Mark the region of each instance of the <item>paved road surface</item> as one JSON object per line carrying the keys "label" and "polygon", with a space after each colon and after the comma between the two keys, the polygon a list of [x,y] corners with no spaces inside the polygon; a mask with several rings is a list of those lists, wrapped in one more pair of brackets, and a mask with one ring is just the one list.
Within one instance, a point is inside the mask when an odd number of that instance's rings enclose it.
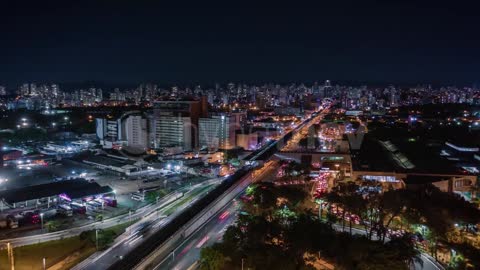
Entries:
{"label": "paved road surface", "polygon": [[[106,269],[117,261],[122,259],[124,255],[134,249],[137,245],[163,227],[164,224],[173,219],[184,209],[200,198],[214,186],[210,188],[204,189],[201,193],[197,194],[189,200],[180,205],[173,203],[170,205],[157,212],[150,211],[150,213],[144,216],[140,221],[133,225],[123,234],[116,239],[112,247],[101,253],[96,253],[73,268],[74,269],[84,269],[89,270]],[[170,210],[171,207],[176,207],[175,212],[168,216],[164,215],[166,211]],[[203,185],[198,188],[205,188]]]}
{"label": "paved road surface", "polygon": [[211,245],[216,242],[220,241],[226,228],[234,223],[236,219],[236,215],[239,205],[238,201],[232,201],[221,211],[212,218],[207,224],[176,248],[174,252],[169,256],[159,265],[154,270],[168,270],[172,269],[176,270],[194,268],[199,257],[201,248]]}

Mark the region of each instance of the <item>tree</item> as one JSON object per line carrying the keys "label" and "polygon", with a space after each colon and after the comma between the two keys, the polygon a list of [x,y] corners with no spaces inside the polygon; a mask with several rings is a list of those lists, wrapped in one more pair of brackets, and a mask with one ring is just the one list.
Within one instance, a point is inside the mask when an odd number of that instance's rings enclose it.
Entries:
{"label": "tree", "polygon": [[[365,204],[365,201],[360,192],[360,187],[356,183],[352,182],[342,182],[332,189],[332,191],[326,194],[325,199],[330,203],[336,205],[342,209],[342,229],[345,230],[345,222],[347,213],[351,214],[355,214],[359,215],[363,213]],[[352,230],[352,219],[353,218],[349,217],[349,221],[350,235]]]}
{"label": "tree", "polygon": [[211,247],[202,248],[200,255],[200,269],[203,270],[219,270],[223,269],[224,266],[226,261],[225,256],[218,249],[215,245]]}
{"label": "tree", "polygon": [[158,195],[156,191],[150,191],[145,194],[145,200],[149,203],[151,203],[156,202],[157,196],[158,198]]}
{"label": "tree", "polygon": [[98,221],[103,221],[103,215],[102,214],[98,214],[95,216],[95,220]]}
{"label": "tree", "polygon": [[60,226],[61,225],[59,221],[53,220],[51,220],[47,222],[46,221],[45,226],[49,232],[53,232],[59,230]]}
{"label": "tree", "polygon": [[264,212],[268,218],[272,217],[273,210],[276,205],[277,199],[277,197],[274,192],[275,187],[274,187],[272,183],[262,183],[257,186],[254,190],[254,195],[253,202],[257,211]]}
{"label": "tree", "polygon": [[108,229],[106,230],[99,230],[99,234],[98,232],[99,238],[99,247],[100,249],[104,249],[114,242],[116,235],[114,231],[112,230],[108,230]]}
{"label": "tree", "polygon": [[407,234],[402,237],[392,239],[384,246],[390,249],[397,251],[397,258],[405,262],[412,269],[414,269],[414,265],[417,264],[421,265],[423,268],[423,261],[420,256],[420,252],[416,249],[412,241],[411,242],[412,236],[409,234]]}

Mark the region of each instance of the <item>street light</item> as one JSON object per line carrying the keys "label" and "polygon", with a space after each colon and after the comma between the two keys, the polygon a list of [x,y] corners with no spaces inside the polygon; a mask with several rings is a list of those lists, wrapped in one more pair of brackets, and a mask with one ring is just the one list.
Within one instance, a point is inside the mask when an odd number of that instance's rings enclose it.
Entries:
{"label": "street light", "polygon": [[96,238],[96,249],[98,252],[98,229],[95,230]]}
{"label": "street light", "polygon": [[10,264],[12,270],[14,270],[14,263],[15,265],[14,258],[14,254],[13,245],[12,245],[9,243],[7,243],[7,248],[8,260]]}
{"label": "street light", "polygon": [[[131,227],[132,223],[131,225],[131,210],[129,210],[129,228]],[[131,228],[130,231],[130,235],[132,231],[131,232]]]}
{"label": "street light", "polygon": [[43,234],[43,218],[44,214],[42,213],[40,213],[41,221],[41,230]]}

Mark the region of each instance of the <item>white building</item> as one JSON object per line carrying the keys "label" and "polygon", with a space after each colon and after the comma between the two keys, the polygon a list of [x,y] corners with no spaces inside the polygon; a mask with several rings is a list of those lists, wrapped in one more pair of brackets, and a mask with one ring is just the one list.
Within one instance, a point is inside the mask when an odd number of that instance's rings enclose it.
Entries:
{"label": "white building", "polygon": [[125,136],[124,139],[129,147],[141,148],[145,149],[148,145],[148,141],[147,122],[146,118],[145,118],[140,115],[128,115],[122,123],[122,128],[124,131]]}
{"label": "white building", "polygon": [[199,118],[199,148],[207,147],[212,150],[221,149],[230,149],[235,147],[235,130],[238,128],[235,116],[231,115],[216,115],[209,118]]}
{"label": "white building", "polygon": [[159,116],[151,119],[151,134],[154,148],[167,147],[181,147],[186,151],[192,150],[192,130],[193,128],[190,117],[174,116]]}
{"label": "white building", "polygon": [[144,149],[148,147],[148,140],[147,121],[139,111],[132,111],[124,114],[119,117],[96,118],[96,130],[97,136],[100,140],[100,144],[105,148],[118,148],[125,146]]}

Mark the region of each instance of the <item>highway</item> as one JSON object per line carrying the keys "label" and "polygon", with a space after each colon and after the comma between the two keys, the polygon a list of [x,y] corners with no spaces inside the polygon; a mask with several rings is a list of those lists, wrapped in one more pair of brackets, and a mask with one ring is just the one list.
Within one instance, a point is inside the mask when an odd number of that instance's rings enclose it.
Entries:
{"label": "highway", "polygon": [[4,249],[8,242],[15,247],[39,243],[71,237],[78,235],[82,232],[85,231],[97,229],[104,229],[144,217],[171,203],[181,193],[188,193],[219,182],[223,178],[215,178],[190,187],[186,187],[167,195],[158,201],[158,203],[150,204],[131,212],[101,221],[95,222],[82,226],[72,228],[65,230],[54,232],[22,237],[6,239],[0,240],[0,249]]}
{"label": "highway", "polygon": [[[214,183],[209,181],[207,185],[199,185],[186,192],[183,197],[175,201],[160,209],[156,208],[149,211],[142,211],[143,215],[139,216],[140,220],[128,228],[126,232],[117,238],[112,246],[108,249],[102,252],[96,253],[91,256],[73,268],[74,269],[84,269],[89,270],[102,269],[106,269],[119,260],[121,260],[125,254],[130,252],[139,244],[159,230],[167,223],[175,217],[186,208],[205,195],[210,190],[214,188]],[[190,196],[192,197],[188,200],[184,200]],[[173,212],[169,215],[167,214]]]}
{"label": "highway", "polygon": [[240,205],[237,201],[231,201],[224,209],[215,215],[213,217],[210,221],[181,244],[172,252],[170,256],[166,257],[154,270],[168,270],[172,269],[176,270],[187,269],[193,269],[197,265],[197,261],[200,256],[200,252],[202,248],[210,245],[221,240],[224,232],[227,228],[227,227],[235,223],[237,211]]}
{"label": "highway", "polygon": [[95,229],[103,229],[107,228],[123,223],[143,217],[146,214],[153,211],[158,207],[163,204],[170,200],[173,193],[163,198],[159,201],[158,205],[156,204],[148,205],[142,208],[138,209],[134,212],[130,214],[124,214],[113,218],[107,219],[103,221],[94,222],[86,225],[56,232],[47,233],[23,237],[8,239],[0,240],[0,247],[4,248],[8,243],[9,243],[16,247],[21,246],[28,245],[71,237],[78,235],[82,232]]}
{"label": "highway", "polygon": [[[201,248],[212,244],[221,240],[224,232],[227,227],[233,224],[236,220],[239,208],[241,204],[239,200],[240,193],[235,199],[230,201],[200,228],[189,237],[177,245],[169,255],[165,257],[162,261],[153,268],[154,270],[169,269],[174,269],[178,270],[183,269],[195,269],[200,255]],[[272,161],[256,173],[252,180],[253,182],[270,181],[274,179],[280,163]]]}

